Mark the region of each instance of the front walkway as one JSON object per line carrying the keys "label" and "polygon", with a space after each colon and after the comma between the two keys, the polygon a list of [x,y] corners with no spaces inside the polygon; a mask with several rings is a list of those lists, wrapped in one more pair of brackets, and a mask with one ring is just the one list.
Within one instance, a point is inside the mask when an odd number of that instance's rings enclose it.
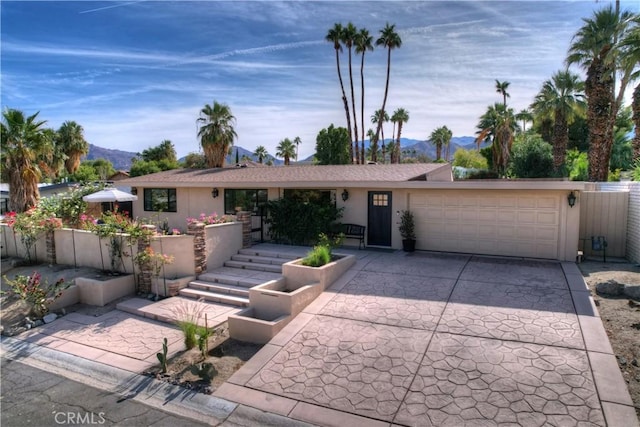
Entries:
{"label": "front walkway", "polygon": [[605,332],[576,264],[512,259],[414,253],[415,254],[362,252],[356,266],[305,310],[214,394],[220,397],[318,425],[437,425],[588,425],[633,426],[639,423]]}

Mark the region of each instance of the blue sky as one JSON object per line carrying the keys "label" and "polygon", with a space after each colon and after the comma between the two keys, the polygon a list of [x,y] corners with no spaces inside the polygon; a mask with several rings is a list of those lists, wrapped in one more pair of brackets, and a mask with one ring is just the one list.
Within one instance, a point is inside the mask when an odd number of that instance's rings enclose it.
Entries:
{"label": "blue sky", "polygon": [[[199,150],[196,119],[202,106],[215,100],[229,105],[237,119],[237,144],[250,150],[263,144],[272,155],[280,139],[301,136],[300,158],[313,154],[317,132],[331,124],[346,126],[332,45],[324,41],[327,30],[337,22],[365,27],[376,37],[386,22],[395,23],[404,45],[393,53],[387,112],[403,106],[411,117],[403,129],[403,137],[425,140],[433,129],[447,124],[455,136],[473,135],[479,118],[487,106],[502,99],[495,91],[495,79],[511,82],[509,105],[518,111],[528,106],[546,78],[561,68],[572,36],[592,12],[610,3],[606,1],[546,2],[415,1],[403,2],[359,1],[352,2],[268,1],[227,2],[221,1],[120,1],[116,2],[72,1],[1,1],[1,108],[15,108],[30,114],[38,111],[53,129],[68,119],[83,125],[87,141],[103,147],[138,152],[168,139],[173,142],[180,157]],[[368,118],[382,103],[386,73],[386,52],[379,48],[365,56],[365,126],[372,127]],[[353,56],[356,99],[359,106],[359,57]],[[640,2],[622,0],[622,8],[640,13]],[[343,78],[348,86],[346,50],[341,56]]]}

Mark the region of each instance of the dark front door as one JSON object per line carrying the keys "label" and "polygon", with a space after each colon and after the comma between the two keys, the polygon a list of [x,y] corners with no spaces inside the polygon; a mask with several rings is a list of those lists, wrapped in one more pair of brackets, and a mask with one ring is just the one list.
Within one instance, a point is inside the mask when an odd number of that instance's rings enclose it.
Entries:
{"label": "dark front door", "polygon": [[369,191],[368,196],[368,235],[367,244],[373,246],[391,246],[392,197],[392,193],[388,191]]}

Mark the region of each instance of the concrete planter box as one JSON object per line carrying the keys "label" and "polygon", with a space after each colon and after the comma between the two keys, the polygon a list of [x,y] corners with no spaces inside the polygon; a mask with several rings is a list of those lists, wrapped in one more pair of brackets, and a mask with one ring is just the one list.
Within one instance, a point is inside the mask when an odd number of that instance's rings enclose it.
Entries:
{"label": "concrete planter box", "polygon": [[80,288],[80,302],[91,305],[104,306],[110,302],[127,295],[131,295],[135,293],[135,284],[134,277],[132,274],[103,279],[94,279],[79,277],[75,279],[76,286]]}
{"label": "concrete planter box", "polygon": [[266,344],[292,320],[293,316],[285,314],[278,316],[268,316],[253,307],[249,307],[235,314],[228,317],[229,334],[233,338],[242,341],[260,344]]}
{"label": "concrete planter box", "polygon": [[163,279],[162,277],[158,278],[152,277],[152,283],[151,292],[155,294],[156,290],[159,295],[164,297],[169,296],[177,296],[180,290],[186,287],[192,281],[196,279],[196,276],[185,276],[180,278],[170,279]]}
{"label": "concrete planter box", "polygon": [[282,274],[285,278],[288,284],[293,287],[299,287],[310,284],[319,283],[322,290],[326,290],[336,280],[346,272],[349,268],[355,264],[357,258],[353,255],[343,255],[335,254],[340,258],[321,267],[310,267],[302,265],[300,260],[296,260],[283,264],[282,270]]}
{"label": "concrete planter box", "polygon": [[254,308],[268,317],[275,317],[285,314],[290,314],[293,318],[299,313],[318,296],[322,293],[323,289],[319,283],[301,286],[299,285],[290,285],[286,278],[282,278],[265,283],[254,287],[249,290],[249,294],[250,306]]}

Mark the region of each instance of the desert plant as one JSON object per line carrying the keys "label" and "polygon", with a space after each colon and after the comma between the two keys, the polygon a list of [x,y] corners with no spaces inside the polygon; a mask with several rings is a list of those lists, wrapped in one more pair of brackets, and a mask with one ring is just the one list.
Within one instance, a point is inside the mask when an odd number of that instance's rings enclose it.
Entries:
{"label": "desert plant", "polygon": [[307,254],[305,258],[301,261],[302,265],[313,267],[319,267],[329,263],[331,260],[331,250],[329,246],[317,245]]}
{"label": "desert plant", "polygon": [[198,344],[198,340],[197,336],[199,331],[198,320],[204,317],[205,304],[199,304],[203,299],[200,299],[196,302],[188,301],[181,301],[172,311],[177,324],[183,333],[185,347],[189,350],[193,348]]}
{"label": "desert plant", "polygon": [[34,272],[31,276],[18,275],[12,280],[4,276],[4,280],[18,297],[30,305],[30,313],[36,317],[42,317],[48,312],[48,308],[51,303],[62,295],[62,291],[68,288],[72,284],[64,281],[63,277],[50,286],[46,281],[42,281],[41,276],[38,272]]}
{"label": "desert plant", "polygon": [[190,371],[193,375],[197,375],[200,379],[206,382],[210,382],[218,373],[218,372],[212,363],[205,362],[191,366]]}
{"label": "desert plant", "polygon": [[408,210],[403,210],[401,213],[399,229],[402,239],[407,240],[415,240],[416,237],[415,232],[415,222],[414,218],[413,213]]}
{"label": "desert plant", "polygon": [[156,354],[161,366],[161,373],[166,373],[167,371],[167,361],[168,345],[168,341],[166,337],[163,340],[162,350],[163,351]]}
{"label": "desert plant", "polygon": [[196,331],[198,346],[199,349],[203,358],[207,356],[209,348],[208,345],[208,340],[212,333],[206,326],[204,327],[198,327]]}

